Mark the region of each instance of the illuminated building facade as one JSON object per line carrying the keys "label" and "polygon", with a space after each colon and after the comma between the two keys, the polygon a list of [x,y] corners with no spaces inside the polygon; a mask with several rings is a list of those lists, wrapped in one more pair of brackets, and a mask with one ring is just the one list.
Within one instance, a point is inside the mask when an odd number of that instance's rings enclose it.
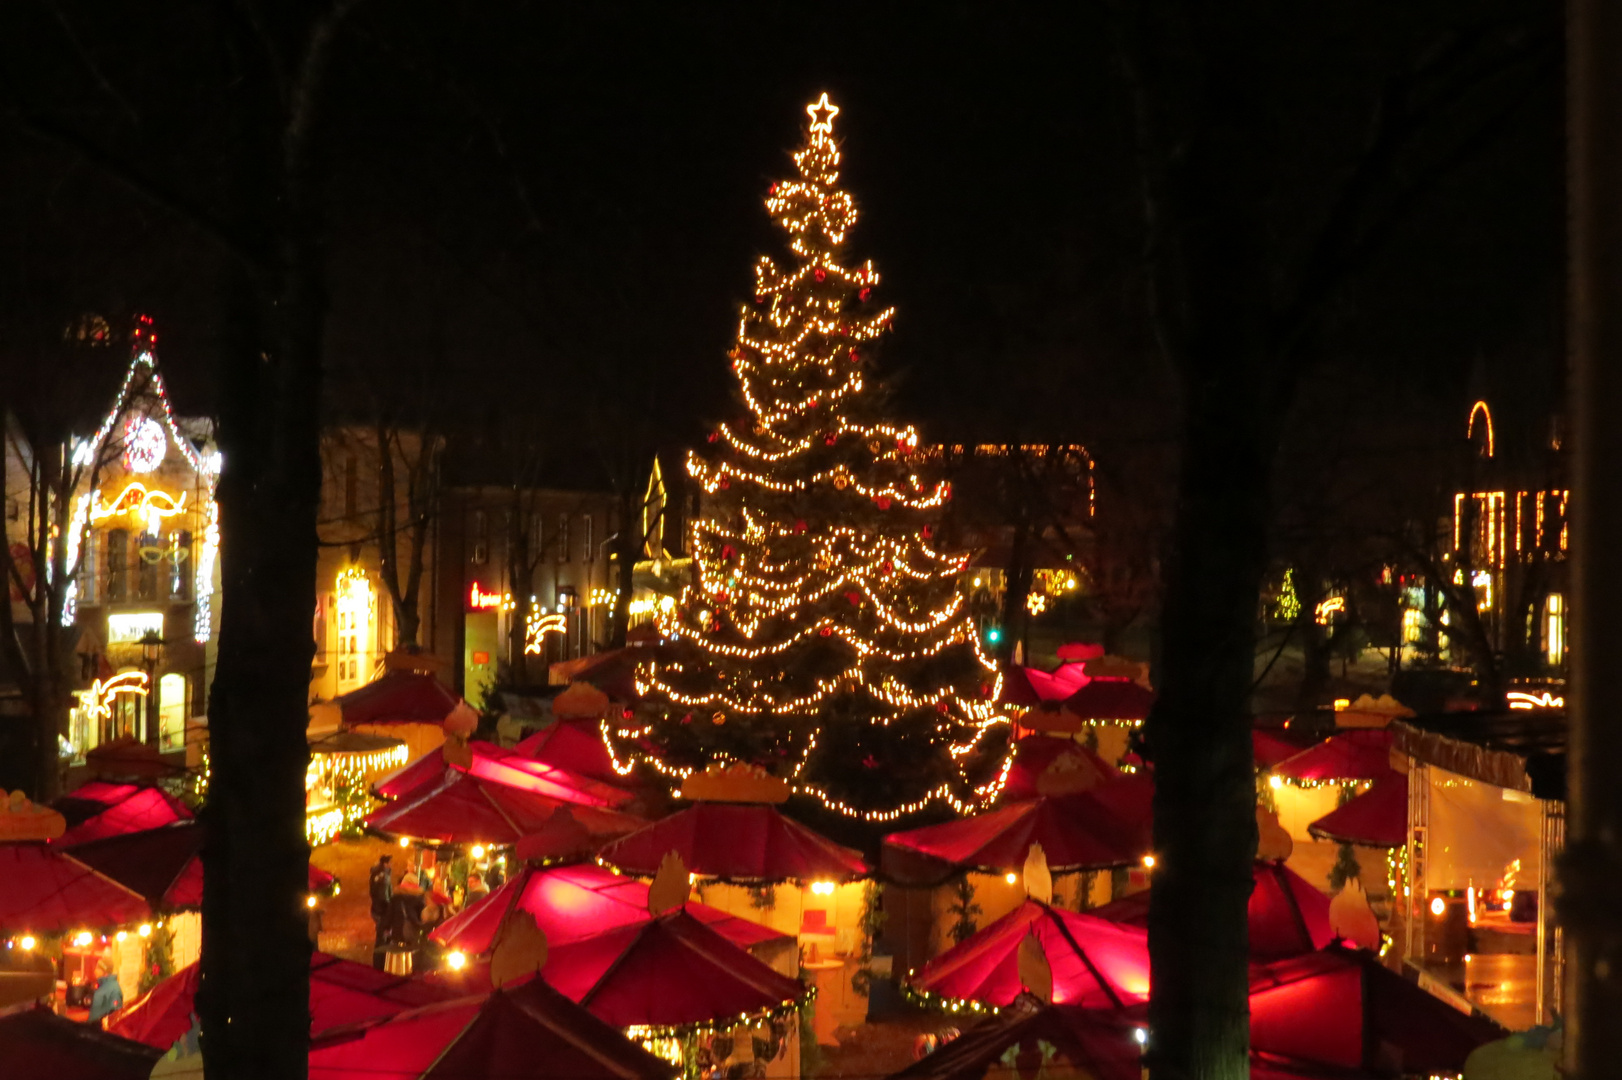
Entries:
{"label": "illuminated building facade", "polygon": [[441,621],[433,639],[435,655],[456,659],[456,689],[471,701],[476,701],[495,683],[546,684],[549,664],[588,655],[605,647],[610,631],[617,576],[611,542],[619,525],[616,500],[610,493],[549,488],[519,489],[490,486],[466,486],[449,489],[441,498],[438,539],[441,557],[436,604],[449,616]]}
{"label": "illuminated building facade", "polygon": [[[1499,436],[1490,404],[1482,399],[1472,404],[1465,430],[1472,452],[1472,483],[1453,497],[1449,559],[1456,588],[1468,585],[1480,617],[1495,649],[1518,662],[1513,675],[1562,675],[1564,670],[1567,629],[1567,570],[1569,489],[1565,485],[1558,433],[1527,460],[1517,460]],[[1527,670],[1529,664],[1544,670]]]}
{"label": "illuminated building facade", "polygon": [[79,702],[70,717],[70,739],[76,759],[100,744],[118,737],[153,743],[166,755],[185,752],[189,729],[196,735],[205,724],[207,683],[213,667],[218,614],[214,601],[219,585],[219,531],[214,492],[221,465],[210,420],[177,417],[172,410],[160,372],[150,320],[141,319],[133,336],[134,354],[117,393],[97,430],[75,441],[74,461],[83,466],[84,481],[74,498],[67,565],[77,567],[62,618],[79,628]]}

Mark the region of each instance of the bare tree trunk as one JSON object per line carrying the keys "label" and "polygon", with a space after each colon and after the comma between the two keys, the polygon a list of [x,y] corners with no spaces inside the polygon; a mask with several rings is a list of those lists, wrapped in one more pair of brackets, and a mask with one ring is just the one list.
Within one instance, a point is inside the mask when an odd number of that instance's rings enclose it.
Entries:
{"label": "bare tree trunk", "polygon": [[1257,605],[1264,572],[1272,447],[1256,403],[1239,386],[1212,383],[1188,404],[1175,542],[1164,614],[1164,679],[1147,730],[1156,776],[1154,823],[1156,854],[1149,920],[1153,993],[1150,1005],[1150,1064],[1154,1077],[1242,1078],[1248,1074],[1248,904],[1257,839],[1249,706]]}
{"label": "bare tree trunk", "polygon": [[1569,831],[1554,894],[1566,936],[1565,1075],[1586,1080],[1615,1075],[1622,1052],[1622,935],[1615,916],[1615,899],[1622,884],[1622,789],[1614,774],[1622,753],[1622,689],[1612,667],[1622,645],[1622,623],[1616,616],[1622,585],[1614,554],[1622,540],[1622,504],[1611,492],[1622,456],[1622,431],[1613,418],[1622,394],[1622,212],[1615,195],[1622,182],[1622,87],[1614,76],[1622,50],[1622,8],[1602,0],[1572,0],[1568,25],[1570,137],[1568,162],[1572,212],[1568,220],[1571,261],[1570,338],[1575,369],[1570,399],[1576,438],[1572,540],[1573,580],[1571,672],[1566,699],[1570,702]]}

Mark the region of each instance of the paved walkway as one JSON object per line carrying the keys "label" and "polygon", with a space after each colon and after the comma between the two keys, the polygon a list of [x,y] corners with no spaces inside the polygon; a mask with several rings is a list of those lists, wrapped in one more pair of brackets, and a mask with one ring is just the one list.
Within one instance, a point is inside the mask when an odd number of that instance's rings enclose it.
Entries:
{"label": "paved walkway", "polygon": [[339,896],[322,901],[322,929],[319,941],[320,950],[343,958],[371,963],[374,929],[371,919],[368,885],[370,868],[385,851],[399,851],[396,847],[376,838],[365,837],[357,840],[339,840],[315,849],[311,856],[311,863],[334,874],[338,879],[340,887]]}

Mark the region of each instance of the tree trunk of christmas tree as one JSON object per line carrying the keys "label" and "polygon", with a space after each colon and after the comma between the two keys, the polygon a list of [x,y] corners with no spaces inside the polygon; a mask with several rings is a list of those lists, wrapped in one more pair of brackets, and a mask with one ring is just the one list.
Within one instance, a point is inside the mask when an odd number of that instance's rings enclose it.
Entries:
{"label": "tree trunk of christmas tree", "polygon": [[1154,818],[1156,858],[1149,918],[1153,994],[1150,1006],[1150,1068],[1155,1077],[1241,1078],[1248,1074],[1248,908],[1257,838],[1249,707],[1257,606],[1265,563],[1272,443],[1251,390],[1231,380],[1207,385],[1187,404],[1175,546],[1164,612],[1164,677],[1147,732],[1156,775]]}

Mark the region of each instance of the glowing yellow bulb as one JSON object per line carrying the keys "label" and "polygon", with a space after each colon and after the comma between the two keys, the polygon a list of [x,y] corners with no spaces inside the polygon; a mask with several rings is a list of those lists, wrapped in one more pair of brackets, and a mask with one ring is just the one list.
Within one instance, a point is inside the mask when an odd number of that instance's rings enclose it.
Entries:
{"label": "glowing yellow bulb", "polygon": [[141,938],[145,938],[151,935],[153,928],[151,924],[147,923],[143,923],[138,928],[137,932]]}
{"label": "glowing yellow bulb", "polygon": [[127,937],[127,932],[123,930],[118,930],[115,935],[115,940],[122,943]]}
{"label": "glowing yellow bulb", "polygon": [[311,894],[306,896],[306,906],[309,908],[314,909],[318,904],[317,897],[313,894]]}
{"label": "glowing yellow bulb", "polygon": [[1431,901],[1430,908],[1431,914],[1435,916],[1442,916],[1445,912],[1447,907],[1446,902],[1442,897],[1438,896]]}
{"label": "glowing yellow bulb", "polygon": [[811,891],[817,895],[831,895],[835,890],[835,883],[831,881],[818,881],[811,884]]}
{"label": "glowing yellow bulb", "polygon": [[1005,874],[1004,881],[1011,886],[1017,882],[1017,874],[1013,872],[1009,872]]}
{"label": "glowing yellow bulb", "polygon": [[403,836],[399,839],[398,843],[401,848],[407,848],[410,846],[410,842],[409,838]]}
{"label": "glowing yellow bulb", "polygon": [[19,947],[25,951],[32,951],[35,947],[37,943],[36,938],[31,935],[24,935],[18,942]]}
{"label": "glowing yellow bulb", "polygon": [[461,951],[452,951],[446,955],[446,962],[449,969],[453,971],[460,971],[465,968],[467,961],[466,954]]}
{"label": "glowing yellow bulb", "polygon": [[1148,869],[1152,869],[1156,864],[1156,859],[1154,855],[1150,854],[1147,854],[1143,857],[1142,862],[1143,866]]}
{"label": "glowing yellow bulb", "polygon": [[75,947],[84,947],[90,945],[93,939],[91,933],[87,931],[81,931],[72,938]]}
{"label": "glowing yellow bulb", "polygon": [[486,854],[486,848],[481,844],[474,844],[470,851],[471,856],[476,860],[483,859]]}
{"label": "glowing yellow bulb", "polygon": [[1281,789],[1284,783],[1283,778],[1276,774],[1269,776],[1269,785],[1276,790]]}

